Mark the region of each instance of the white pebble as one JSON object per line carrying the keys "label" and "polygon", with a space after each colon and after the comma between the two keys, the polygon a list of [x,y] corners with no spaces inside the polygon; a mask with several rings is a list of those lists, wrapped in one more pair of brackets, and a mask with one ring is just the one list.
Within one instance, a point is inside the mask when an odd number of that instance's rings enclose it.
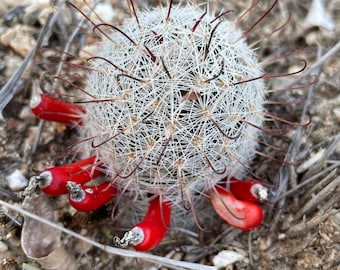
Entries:
{"label": "white pebble", "polygon": [[335,108],[334,107],[333,112],[338,122],[339,121],[340,123],[340,108]]}
{"label": "white pebble", "polygon": [[108,22],[112,21],[112,20],[116,15],[115,11],[113,9],[111,4],[107,3],[100,3],[95,7],[95,11],[103,21]]}
{"label": "white pebble", "polygon": [[222,250],[224,251],[220,251],[213,259],[213,263],[216,268],[220,268],[225,267],[237,261],[240,261],[244,259],[244,256],[234,251]]}
{"label": "white pebble", "polygon": [[0,253],[3,252],[7,251],[8,249],[8,245],[5,243],[1,241],[0,242]]}
{"label": "white pebble", "polygon": [[26,177],[24,176],[20,170],[16,169],[15,171],[5,177],[6,181],[7,180],[9,187],[12,191],[18,191],[23,189],[24,188],[28,185],[28,181]]}

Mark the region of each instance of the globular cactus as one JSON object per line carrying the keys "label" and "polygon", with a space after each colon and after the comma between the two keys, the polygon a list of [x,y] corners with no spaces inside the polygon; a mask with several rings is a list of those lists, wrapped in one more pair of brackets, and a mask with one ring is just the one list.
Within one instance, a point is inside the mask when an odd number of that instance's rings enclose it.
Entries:
{"label": "globular cactus", "polygon": [[86,148],[90,155],[97,154],[105,165],[107,173],[113,177],[118,186],[140,197],[146,197],[149,193],[162,195],[166,200],[181,204],[189,197],[201,196],[225,176],[239,175],[243,168],[253,157],[259,130],[263,122],[264,83],[261,79],[244,82],[259,77],[262,73],[254,51],[248,47],[244,40],[238,40],[242,33],[233,22],[212,17],[197,7],[189,6],[183,7],[173,6],[169,15],[167,8],[159,9],[138,13],[139,24],[132,18],[126,20],[120,29],[113,29],[110,39],[105,41],[95,58],[90,60],[93,71],[89,72],[85,88],[90,100],[108,100],[101,102],[89,102],[83,106],[87,112],[83,120],[84,124],[80,129],[83,139],[94,138],[81,144],[82,149]]}
{"label": "globular cactus", "polygon": [[[122,240],[116,238],[116,243],[123,245],[130,243],[134,246],[156,246],[169,228],[171,218],[171,227],[192,228],[193,224],[202,229],[214,222],[211,210],[213,205],[218,214],[233,226],[246,230],[254,228],[262,222],[263,211],[255,202],[268,196],[266,188],[259,183],[262,195],[254,200],[250,190],[245,190],[245,196],[238,197],[244,186],[250,189],[253,182],[239,187],[234,195],[228,191],[231,179],[241,178],[249,172],[248,166],[254,157],[266,113],[264,108],[265,96],[264,76],[254,50],[247,45],[244,32],[239,29],[237,23],[226,19],[227,12],[214,16],[194,5],[176,6],[171,3],[167,8],[160,8],[136,13],[132,2],[134,18],[126,19],[120,27],[108,24],[96,24],[88,18],[96,30],[104,35],[104,43],[98,46],[98,52],[89,59],[90,67],[82,94],[81,105],[67,103],[63,106],[56,106],[52,109],[44,103],[58,104],[53,99],[43,95],[33,98],[32,107],[39,117],[54,121],[77,124],[80,138],[77,148],[87,157],[91,156],[93,163],[87,165],[89,158],[83,161],[85,168],[79,169],[78,163],[68,165],[68,170],[86,174],[86,178],[94,178],[101,172],[111,183],[112,194],[108,193],[107,198],[96,207],[81,205],[88,186],[81,187],[85,182],[70,176],[63,183],[63,192],[69,188],[71,205],[80,205],[80,211],[92,211],[118,195],[118,208],[133,212],[125,223],[135,224],[134,216],[141,218],[150,205],[146,219],[148,223],[162,224],[162,233],[155,237],[158,242],[143,245],[143,236],[132,234],[140,229],[131,230]],[[45,179],[43,174],[33,180],[53,185],[57,179]],[[258,215],[247,216],[255,207]],[[222,187],[221,180],[230,182]],[[63,175],[68,172],[62,172],[55,175]],[[54,168],[61,171],[63,166]],[[73,198],[77,198],[77,203],[72,202]],[[101,187],[95,192],[101,192]]]}

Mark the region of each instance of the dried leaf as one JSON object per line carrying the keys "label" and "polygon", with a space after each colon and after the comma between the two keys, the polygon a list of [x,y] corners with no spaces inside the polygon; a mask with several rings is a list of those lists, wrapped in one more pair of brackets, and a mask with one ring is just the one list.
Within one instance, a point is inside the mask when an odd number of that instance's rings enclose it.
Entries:
{"label": "dried leaf", "polygon": [[[69,270],[76,269],[76,265],[74,257],[66,251],[62,245],[60,238],[61,236],[61,232],[36,220],[26,217],[23,227],[21,238],[21,243],[24,253],[30,258],[40,263],[43,268],[48,269]],[[23,204],[24,209],[30,212],[45,218],[50,221],[55,222],[54,210],[51,205],[52,199],[42,195],[34,196],[26,197]]]}

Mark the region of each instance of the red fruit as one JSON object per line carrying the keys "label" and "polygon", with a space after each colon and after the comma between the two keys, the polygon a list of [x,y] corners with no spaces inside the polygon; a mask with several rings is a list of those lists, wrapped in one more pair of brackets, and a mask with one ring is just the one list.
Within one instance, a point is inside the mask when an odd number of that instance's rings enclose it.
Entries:
{"label": "red fruit", "polygon": [[247,180],[243,181],[235,178],[231,178],[228,183],[230,192],[238,199],[243,200],[255,202],[263,201],[268,199],[268,188],[264,186],[261,182],[253,180]]}
{"label": "red fruit", "polygon": [[38,181],[40,189],[45,193],[49,195],[59,195],[68,193],[67,182],[71,181],[79,184],[83,184],[88,182],[93,179],[102,174],[100,170],[96,164],[98,160],[97,156],[92,156],[88,158],[69,164],[53,167],[45,170],[38,176],[36,178]]}
{"label": "red fruit", "polygon": [[67,183],[67,187],[69,191],[69,199],[70,205],[79,211],[84,212],[94,211],[103,206],[112,200],[117,194],[117,190],[115,186],[109,181],[102,184],[95,186],[81,185],[76,183],[70,182]]}
{"label": "red fruit", "polygon": [[159,196],[151,201],[149,208],[146,214],[144,219],[139,223],[135,225],[132,231],[137,231],[142,234],[141,240],[137,244],[132,244],[135,249],[139,251],[145,251],[150,250],[154,248],[162,241],[166,234],[170,226],[171,212],[171,207],[169,202],[165,201],[161,202]]}
{"label": "red fruit", "polygon": [[67,124],[73,124],[77,123],[81,125],[83,116],[85,113],[84,109],[78,105],[68,102],[60,100],[45,94],[39,94],[41,95],[36,95],[32,97],[30,104],[33,113],[38,117],[45,120],[54,121]]}
{"label": "red fruit", "polygon": [[209,193],[210,199],[215,210],[218,214],[223,219],[232,226],[244,230],[250,230],[255,228],[261,224],[263,220],[263,211],[261,207],[254,202],[238,200],[233,194],[223,188],[219,186],[215,186]]}

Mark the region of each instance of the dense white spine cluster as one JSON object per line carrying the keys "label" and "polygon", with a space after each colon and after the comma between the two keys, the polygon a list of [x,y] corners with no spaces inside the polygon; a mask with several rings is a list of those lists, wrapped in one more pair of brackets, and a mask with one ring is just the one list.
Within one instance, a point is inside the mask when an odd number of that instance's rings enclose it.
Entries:
{"label": "dense white spine cluster", "polygon": [[91,66],[97,71],[91,71],[88,75],[86,90],[96,102],[88,103],[85,108],[87,112],[81,132],[84,138],[94,138],[80,145],[92,153],[97,153],[107,168],[107,174],[115,180],[116,184],[134,196],[145,197],[148,193],[159,194],[172,201],[174,205],[187,201],[194,202],[224,176],[240,175],[253,156],[257,144],[256,140],[263,122],[264,82],[258,78],[262,73],[254,53],[247,45],[243,39],[237,40],[243,34],[232,22],[206,14],[200,8],[189,6],[185,7],[173,6],[169,17],[167,8],[138,13],[138,22],[133,18],[126,20],[122,26],[116,29],[112,28],[111,40],[107,39],[98,51],[98,57],[91,60]]}

